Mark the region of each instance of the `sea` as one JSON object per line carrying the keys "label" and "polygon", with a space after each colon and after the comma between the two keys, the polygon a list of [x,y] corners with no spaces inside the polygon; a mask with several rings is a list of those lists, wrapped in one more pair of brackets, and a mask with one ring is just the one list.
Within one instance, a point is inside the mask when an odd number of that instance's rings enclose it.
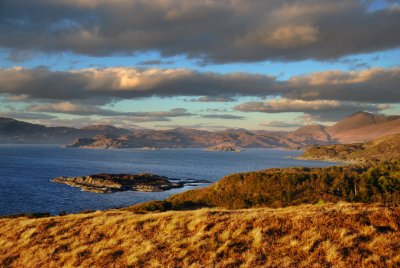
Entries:
{"label": "sea", "polygon": [[60,176],[80,176],[101,173],[141,173],[146,172],[178,179],[203,179],[215,182],[224,176],[234,173],[259,170],[275,167],[291,167],[298,166],[317,167],[334,165],[328,162],[296,160],[292,158],[301,154],[302,151],[273,149],[247,149],[239,153],[235,152],[213,152],[200,149],[167,149],[153,150],[131,149],[97,149],[65,148],[55,145],[0,145],[0,215],[7,215],[24,213],[47,212],[53,214],[57,214],[63,211],[69,213],[80,212],[86,210],[99,210],[122,207],[153,200],[161,200],[171,195],[190,189],[207,186],[209,184],[202,184],[161,192],[138,192],[130,191],[107,194],[84,192],[77,188],[51,182],[52,178]]}

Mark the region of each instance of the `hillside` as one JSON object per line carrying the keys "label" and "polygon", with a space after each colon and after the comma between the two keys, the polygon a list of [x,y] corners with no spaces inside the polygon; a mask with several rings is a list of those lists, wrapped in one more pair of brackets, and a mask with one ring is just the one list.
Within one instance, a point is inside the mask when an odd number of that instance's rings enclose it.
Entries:
{"label": "hillside", "polygon": [[396,135],[392,135],[383,137],[364,143],[346,144],[342,144],[319,146],[313,146],[307,149],[300,158],[306,159],[321,160],[353,161],[362,161],[381,160],[400,159],[400,134]]}
{"label": "hillside", "polygon": [[400,257],[398,253],[400,241],[399,209],[391,209],[377,205],[369,205],[340,203],[338,204],[306,205],[281,209],[259,209],[237,210],[204,209],[192,211],[173,211],[161,213],[137,214],[125,210],[117,210],[33,219],[23,217],[12,219],[0,219],[0,267],[112,267],[239,267],[304,267],[392,267],[400,265]]}
{"label": "hillside", "polygon": [[283,207],[309,203],[314,204],[321,201],[328,202],[335,202],[340,201],[369,203],[374,202],[379,202],[391,205],[400,205],[400,162],[395,161],[391,163],[381,163],[375,166],[363,165],[344,166],[321,168],[276,168],[259,171],[235,174],[226,176],[216,183],[204,188],[187,191],[170,197],[165,201],[167,206],[177,209],[197,207],[221,207],[231,209],[249,208],[266,206],[271,207]]}
{"label": "hillside", "polygon": [[392,134],[400,134],[400,116],[395,116],[375,115],[370,113],[364,112],[358,112],[339,121],[332,126],[326,128],[326,132],[330,135],[331,139],[337,142],[343,143],[364,142],[373,139]]}

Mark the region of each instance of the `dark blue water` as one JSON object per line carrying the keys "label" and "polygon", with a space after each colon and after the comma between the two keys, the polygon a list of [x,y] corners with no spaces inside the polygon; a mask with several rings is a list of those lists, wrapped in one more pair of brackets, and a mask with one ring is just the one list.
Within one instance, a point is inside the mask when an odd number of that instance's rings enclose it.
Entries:
{"label": "dark blue water", "polygon": [[105,209],[115,207],[126,206],[141,202],[162,199],[172,194],[187,190],[194,187],[187,187],[159,193],[121,192],[109,194],[99,194],[79,191],[80,189],[61,184],[51,183],[51,179],[58,176],[72,176],[87,175],[100,172],[113,173],[135,173],[148,172],[173,178],[185,178],[204,179],[215,181],[228,174],[246,171],[251,171],[274,167],[303,166],[326,166],[332,164],[325,162],[296,160],[288,158],[299,155],[300,151],[293,151],[269,149],[256,149],[246,150],[240,153],[214,152],[203,151],[199,149],[164,149],[156,151],[148,151],[136,149],[122,150],[67,149],[54,146],[0,145],[0,215],[21,213],[42,212],[59,213],[60,211],[75,212],[90,209]]}

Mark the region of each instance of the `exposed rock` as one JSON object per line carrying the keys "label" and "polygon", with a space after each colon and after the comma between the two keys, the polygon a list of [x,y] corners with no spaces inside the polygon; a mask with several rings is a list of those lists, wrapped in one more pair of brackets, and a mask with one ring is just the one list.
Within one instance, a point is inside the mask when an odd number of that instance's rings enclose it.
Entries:
{"label": "exposed rock", "polygon": [[209,181],[203,180],[195,180],[191,179],[185,180],[172,179],[170,180],[166,177],[147,173],[139,174],[112,174],[102,173],[98,174],[78,177],[57,177],[51,180],[54,182],[65,184],[75,187],[79,187],[83,191],[99,193],[111,193],[119,191],[129,191],[152,192],[157,192],[169,190],[173,188],[180,188],[192,183],[209,183]]}

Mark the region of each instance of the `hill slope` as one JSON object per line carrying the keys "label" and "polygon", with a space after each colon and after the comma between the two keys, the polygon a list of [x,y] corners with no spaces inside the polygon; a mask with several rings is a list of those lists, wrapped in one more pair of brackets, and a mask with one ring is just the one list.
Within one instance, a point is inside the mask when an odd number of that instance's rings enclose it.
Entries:
{"label": "hill slope", "polygon": [[149,267],[237,267],[241,265],[245,267],[379,267],[394,267],[400,265],[400,257],[398,253],[400,245],[400,226],[398,221],[400,211],[375,205],[344,204],[306,205],[281,209],[217,210],[204,209],[193,211],[154,213],[142,215],[120,210],[34,219],[21,218],[11,219],[0,219],[0,266],[5,267]]}
{"label": "hill slope", "polygon": [[358,112],[339,121],[332,126],[326,128],[326,131],[330,136],[332,140],[335,140],[341,143],[364,142],[373,139],[392,134],[400,134],[400,116],[395,116],[375,115],[370,113],[364,112]]}
{"label": "hill slope", "polygon": [[400,134],[382,137],[365,143],[346,144],[342,144],[319,146],[313,146],[307,149],[301,157],[305,159],[322,160],[326,160],[347,161],[351,160],[358,161],[383,160],[400,159]]}

